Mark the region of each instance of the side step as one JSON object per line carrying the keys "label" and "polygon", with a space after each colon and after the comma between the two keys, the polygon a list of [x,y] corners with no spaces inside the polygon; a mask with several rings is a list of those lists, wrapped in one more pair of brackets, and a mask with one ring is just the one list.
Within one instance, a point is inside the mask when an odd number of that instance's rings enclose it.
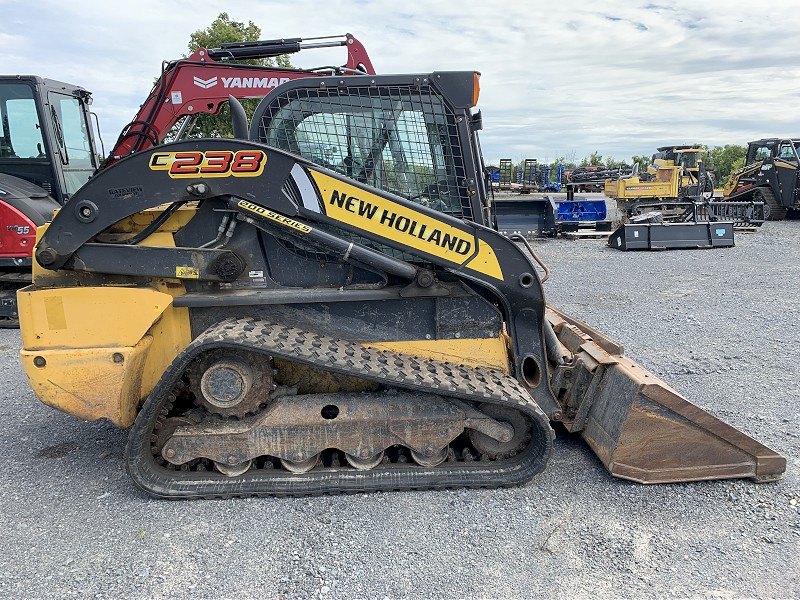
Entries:
{"label": "side step", "polygon": [[729,247],[735,246],[733,222],[656,223],[644,223],[625,223],[609,236],[608,245],[613,248],[624,251],[631,250],[655,250],[716,248]]}
{"label": "side step", "polygon": [[[582,322],[572,319],[548,306],[547,317],[561,343],[576,357],[572,369],[557,367],[552,381],[554,392],[564,391],[562,422],[569,431],[580,433],[612,475],[642,483],[662,483],[735,478],[751,478],[759,483],[781,479],[786,468],[786,458],[693,404],[637,363],[624,356],[620,345]],[[567,379],[559,377],[568,370],[572,371]],[[567,387],[573,381],[582,384]]]}

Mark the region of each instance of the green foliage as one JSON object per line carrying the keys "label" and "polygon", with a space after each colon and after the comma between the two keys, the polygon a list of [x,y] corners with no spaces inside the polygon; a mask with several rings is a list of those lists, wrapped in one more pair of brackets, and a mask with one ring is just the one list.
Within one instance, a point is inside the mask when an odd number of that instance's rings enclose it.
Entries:
{"label": "green foliage", "polygon": [[602,156],[599,152],[595,151],[588,157],[583,158],[579,165],[581,167],[598,166],[603,164],[603,160]]}
{"label": "green foliage", "polygon": [[[261,29],[251,21],[245,23],[232,20],[227,13],[222,12],[207,29],[198,30],[191,34],[188,46],[191,54],[200,48],[218,48],[224,43],[257,41],[261,39]],[[205,114],[199,115],[187,137],[232,137],[232,130],[229,104],[225,103],[217,115]],[[274,66],[288,68],[293,67],[288,56],[284,55],[276,58],[250,59],[229,62],[262,66]],[[241,101],[249,118],[251,118],[260,101],[259,99],[245,99]]]}
{"label": "green foliage", "polygon": [[574,152],[573,150],[571,159],[564,156],[558,157],[553,160],[553,165],[560,164],[564,164],[565,169],[573,169],[577,167],[577,163],[575,161],[574,156]]}
{"label": "green foliage", "polygon": [[[227,13],[223,12],[217,17],[207,29],[196,31],[190,35],[189,50],[193,52],[200,48],[219,48],[223,43],[259,41],[261,35],[261,29],[251,21],[246,24],[242,22],[232,21]],[[262,58],[257,60],[238,61],[242,63],[260,65],[266,64]]]}
{"label": "green foliage", "polygon": [[708,158],[706,165],[706,169],[714,171],[717,177],[717,180],[721,186],[727,181],[731,173],[744,166],[746,154],[746,147],[734,144],[727,144],[723,146],[716,146],[710,149],[707,154]]}
{"label": "green foliage", "polygon": [[638,165],[639,173],[644,173],[647,169],[651,162],[651,157],[643,155],[633,155],[631,159],[632,166]]}

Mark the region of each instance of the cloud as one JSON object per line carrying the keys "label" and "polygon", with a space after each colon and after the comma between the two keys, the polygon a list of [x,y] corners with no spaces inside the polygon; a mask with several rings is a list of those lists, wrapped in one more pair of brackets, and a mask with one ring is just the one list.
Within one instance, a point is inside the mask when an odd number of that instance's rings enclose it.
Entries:
{"label": "cloud", "polygon": [[[529,3],[517,0],[491,6],[479,1],[437,2],[411,0],[398,4],[362,0],[273,2],[239,5],[213,0],[200,4],[184,0],[119,3],[79,0],[68,3],[46,0],[36,3],[0,2],[4,17],[0,30],[0,57],[7,73],[30,73],[70,81],[93,91],[107,147],[143,102],[164,61],[183,55],[192,31],[207,27],[221,11],[240,21],[254,20],[266,38],[352,33],[364,43],[377,70],[383,73],[477,70],[481,72],[484,156],[491,163],[503,158],[549,158],[574,153],[579,159],[594,151],[619,158],[652,153],[657,146],[688,141],[710,144],[743,143],[769,134],[788,135],[800,133],[800,117],[794,109],[800,86],[796,41],[800,14],[785,2],[760,11],[742,0],[697,2],[677,0],[669,5],[612,0],[597,4],[566,0],[533,12]],[[292,58],[301,67],[343,63],[344,52],[340,48],[304,52]]]}

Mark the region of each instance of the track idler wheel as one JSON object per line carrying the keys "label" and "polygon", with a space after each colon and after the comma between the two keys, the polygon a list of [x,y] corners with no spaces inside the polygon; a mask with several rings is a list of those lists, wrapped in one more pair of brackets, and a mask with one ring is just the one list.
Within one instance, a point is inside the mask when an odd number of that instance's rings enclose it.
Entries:
{"label": "track idler wheel", "polygon": [[502,442],[474,429],[469,430],[469,439],[475,449],[493,459],[511,457],[526,444],[528,435],[528,422],[522,413],[510,407],[496,404],[485,403],[479,406],[479,410],[501,423],[510,425],[513,429],[513,437],[508,441]]}
{"label": "track idler wheel", "polygon": [[199,357],[189,368],[189,377],[192,382],[192,390],[195,395],[197,403],[211,413],[226,418],[232,417],[240,419],[258,412],[262,406],[268,402],[273,389],[272,366],[270,359],[261,355],[235,351],[214,350]]}

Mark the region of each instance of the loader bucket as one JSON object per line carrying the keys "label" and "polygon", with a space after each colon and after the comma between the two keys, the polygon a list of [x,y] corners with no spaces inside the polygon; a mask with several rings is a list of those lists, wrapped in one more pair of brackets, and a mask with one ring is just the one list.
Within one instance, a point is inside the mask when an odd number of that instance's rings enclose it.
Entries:
{"label": "loader bucket", "polygon": [[621,346],[582,322],[570,318],[548,306],[547,317],[562,343],[592,369],[592,377],[581,403],[575,403],[573,412],[564,415],[564,424],[571,431],[578,431],[614,476],[642,483],[662,483],[734,478],[751,478],[760,483],[781,479],[786,467],[785,458],[738,430],[691,403],[647,370],[623,355]]}
{"label": "loader bucket", "polygon": [[557,208],[553,200],[546,196],[541,198],[511,199],[498,199],[494,201],[497,226],[498,231],[506,236],[516,234],[529,239],[537,237],[555,235],[556,231],[556,222]]}
{"label": "loader bucket", "polygon": [[731,247],[735,245],[733,222],[706,222],[666,223],[628,223],[620,225],[610,236],[608,240],[608,246],[624,251],[630,250],[702,249]]}

